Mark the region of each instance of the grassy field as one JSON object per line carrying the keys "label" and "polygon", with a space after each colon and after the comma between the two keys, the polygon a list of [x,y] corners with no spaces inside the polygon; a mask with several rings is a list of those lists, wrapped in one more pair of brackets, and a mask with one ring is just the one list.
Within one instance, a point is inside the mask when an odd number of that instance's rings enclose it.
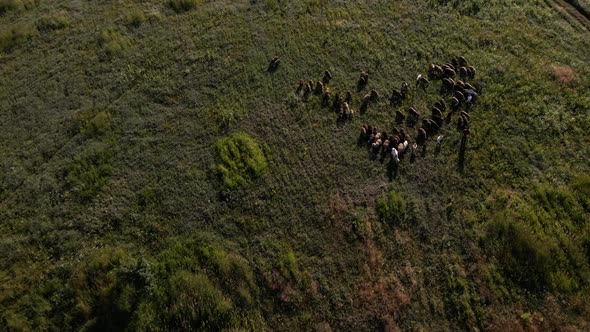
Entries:
{"label": "grassy field", "polygon": [[[480,0],[364,1],[311,0],[291,1],[120,0],[116,1],[0,0],[0,311],[0,330],[319,330],[590,330],[590,32],[586,13],[587,1]],[[404,157],[395,173],[388,161],[371,160],[367,148],[356,144],[362,123],[392,129],[395,109],[388,102],[391,89],[410,81],[410,95],[399,109],[413,107],[425,115],[440,97],[440,82],[432,82],[425,91],[415,89],[414,79],[432,63],[444,63],[463,55],[477,70],[475,81],[484,84],[477,103],[470,113],[470,134],[462,163],[459,157],[460,135],[453,123],[440,129],[445,136],[439,152],[432,138],[413,163]],[[375,88],[381,96],[366,113],[344,123],[313,94],[306,103],[295,93],[300,79],[319,81],[326,69],[332,73],[332,92],[353,91],[352,108],[358,112],[363,95]],[[362,70],[370,72],[368,87],[357,92],[356,82]],[[268,73],[267,66],[275,55],[282,59],[277,71]],[[414,137],[417,128],[404,128]]]}

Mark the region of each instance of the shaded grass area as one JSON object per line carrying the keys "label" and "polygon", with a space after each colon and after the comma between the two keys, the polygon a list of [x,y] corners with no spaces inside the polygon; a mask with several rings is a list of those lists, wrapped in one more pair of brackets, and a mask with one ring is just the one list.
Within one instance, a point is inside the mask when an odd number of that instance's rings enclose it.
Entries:
{"label": "shaded grass area", "polygon": [[[42,1],[34,7],[4,12],[0,22],[9,32],[29,22],[30,32],[2,37],[0,89],[0,213],[2,240],[0,310],[8,328],[108,329],[159,326],[165,329],[325,329],[448,329],[465,328],[498,329],[574,327],[587,329],[589,244],[587,178],[588,170],[590,87],[586,52],[590,49],[587,34],[542,3],[520,1],[496,2],[423,1],[418,3],[369,1],[219,2],[176,1],[131,3]],[[391,182],[385,164],[370,160],[366,149],[355,145],[361,123],[391,128],[395,111],[386,100],[390,90],[424,72],[430,62],[442,63],[460,54],[479,69],[476,79],[486,84],[473,113],[464,174],[457,173],[460,134],[448,125],[441,151],[435,155],[433,141],[414,164],[404,159]],[[339,126],[334,113],[313,96],[306,104],[293,95],[300,79],[318,80],[327,68],[335,78],[329,84],[333,91],[354,91],[360,70],[371,73],[368,89],[354,94],[351,108],[358,110],[362,96],[374,87],[383,96],[361,117]],[[249,134],[247,140],[267,147],[265,174],[238,188],[226,188],[216,169],[220,159],[215,146],[237,131]],[[412,106],[425,114],[439,97],[437,82],[424,92],[412,89],[402,109]],[[277,54],[282,61],[276,73],[267,74],[268,61]],[[171,3],[188,3],[191,10],[177,10]]]}

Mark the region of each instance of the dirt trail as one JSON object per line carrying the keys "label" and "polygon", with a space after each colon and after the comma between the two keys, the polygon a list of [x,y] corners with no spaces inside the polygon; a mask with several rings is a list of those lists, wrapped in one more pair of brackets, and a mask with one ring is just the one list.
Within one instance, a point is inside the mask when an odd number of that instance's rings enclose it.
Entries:
{"label": "dirt trail", "polygon": [[583,26],[590,32],[590,15],[587,13],[578,9],[567,1],[563,0],[548,0],[547,2],[554,8],[568,18],[572,18],[578,22]]}

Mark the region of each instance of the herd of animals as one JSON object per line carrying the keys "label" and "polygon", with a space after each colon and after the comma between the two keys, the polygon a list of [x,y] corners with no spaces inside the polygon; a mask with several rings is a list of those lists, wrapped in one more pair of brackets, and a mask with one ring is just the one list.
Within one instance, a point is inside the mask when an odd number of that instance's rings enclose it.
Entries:
{"label": "herd of animals", "polygon": [[[431,82],[440,81],[440,91],[441,98],[432,105],[430,114],[422,114],[412,107],[407,108],[405,113],[398,109],[409,96],[410,84],[403,82],[399,90],[393,88],[389,100],[390,104],[396,109],[394,123],[398,125],[405,124],[406,128],[418,128],[413,138],[403,127],[395,127],[389,131],[379,129],[375,126],[369,125],[362,125],[359,137],[359,145],[366,145],[373,159],[379,159],[383,162],[388,156],[396,166],[406,153],[411,152],[411,161],[415,160],[419,147],[425,151],[427,141],[438,133],[445,124],[450,125],[456,116],[456,127],[462,134],[460,157],[464,153],[469,132],[470,112],[475,104],[483,86],[481,82],[473,83],[476,75],[476,68],[468,63],[464,57],[460,56],[443,65],[431,64],[428,69],[426,77],[421,74],[416,77],[415,88],[425,91]],[[346,121],[352,119],[356,112],[350,106],[354,96],[350,90],[343,93],[333,92],[328,85],[332,79],[332,74],[327,69],[321,79],[316,82],[312,81],[301,80],[295,92],[306,103],[312,95],[320,97],[322,107],[331,106],[337,114],[339,121]],[[360,115],[367,112],[370,105],[380,99],[379,93],[373,89],[362,97],[359,108]],[[362,71],[357,83],[357,92],[362,91],[368,85],[369,73]],[[280,62],[279,57],[274,57],[269,66],[269,71],[276,70]],[[435,141],[439,149],[444,135],[439,135]]]}

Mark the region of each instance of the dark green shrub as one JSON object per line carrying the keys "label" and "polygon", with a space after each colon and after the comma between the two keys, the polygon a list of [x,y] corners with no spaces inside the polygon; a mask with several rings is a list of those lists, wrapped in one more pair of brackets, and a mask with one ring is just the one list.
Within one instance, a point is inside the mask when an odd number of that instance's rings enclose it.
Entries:
{"label": "dark green shrub", "polygon": [[110,153],[102,148],[93,149],[75,158],[69,167],[69,173],[67,178],[68,182],[72,187],[72,191],[80,201],[87,201],[93,198],[96,194],[102,190],[112,172],[112,167],[110,163]]}
{"label": "dark green shrub", "polygon": [[33,29],[29,26],[23,25],[17,25],[19,26],[7,27],[3,27],[0,31],[0,50],[8,51],[16,46],[25,42],[31,38],[34,33]]}
{"label": "dark green shrub", "polygon": [[139,27],[142,23],[146,21],[146,17],[143,11],[137,8],[136,8],[132,10],[125,16],[124,20],[126,24],[126,25],[134,27]]}
{"label": "dark green shrub", "polygon": [[550,277],[552,265],[551,256],[553,245],[542,241],[537,237],[524,225],[515,221],[505,219],[504,217],[498,216],[488,227],[488,232],[489,240],[496,241],[495,246],[496,250],[494,254],[502,264],[506,273],[511,280],[523,287],[532,290],[540,290],[546,288],[550,285]]}
{"label": "dark green shrub", "polygon": [[377,204],[377,212],[381,220],[382,221],[391,224],[398,225],[405,222],[409,221],[413,216],[412,206],[398,193],[392,190],[390,193],[378,199]]}
{"label": "dark green shrub", "polygon": [[38,31],[50,31],[62,29],[66,27],[70,24],[68,18],[63,14],[58,15],[45,16],[36,21],[36,26]]}
{"label": "dark green shrub", "polygon": [[251,180],[262,175],[267,167],[267,163],[266,158],[261,148],[254,138],[244,133],[239,133],[227,138],[223,138],[214,145],[221,162],[217,165],[217,169],[221,175],[225,185],[230,188],[234,188],[245,184]]}
{"label": "dark green shrub", "polygon": [[0,0],[0,14],[2,14],[6,12],[15,10],[16,11],[20,10],[29,9],[33,7],[36,3],[36,1],[30,0]]}
{"label": "dark green shrub", "polygon": [[199,0],[168,0],[167,3],[168,7],[169,7],[173,10],[178,13],[181,13],[189,11],[194,9],[203,1]]}
{"label": "dark green shrub", "polygon": [[108,132],[111,129],[112,117],[109,111],[82,110],[75,113],[72,117],[74,129],[72,127],[73,134],[79,133],[87,138],[98,137]]}
{"label": "dark green shrub", "polygon": [[115,29],[103,29],[100,33],[98,40],[99,44],[106,55],[111,57],[121,55],[131,44],[128,38],[124,36],[118,31]]}

